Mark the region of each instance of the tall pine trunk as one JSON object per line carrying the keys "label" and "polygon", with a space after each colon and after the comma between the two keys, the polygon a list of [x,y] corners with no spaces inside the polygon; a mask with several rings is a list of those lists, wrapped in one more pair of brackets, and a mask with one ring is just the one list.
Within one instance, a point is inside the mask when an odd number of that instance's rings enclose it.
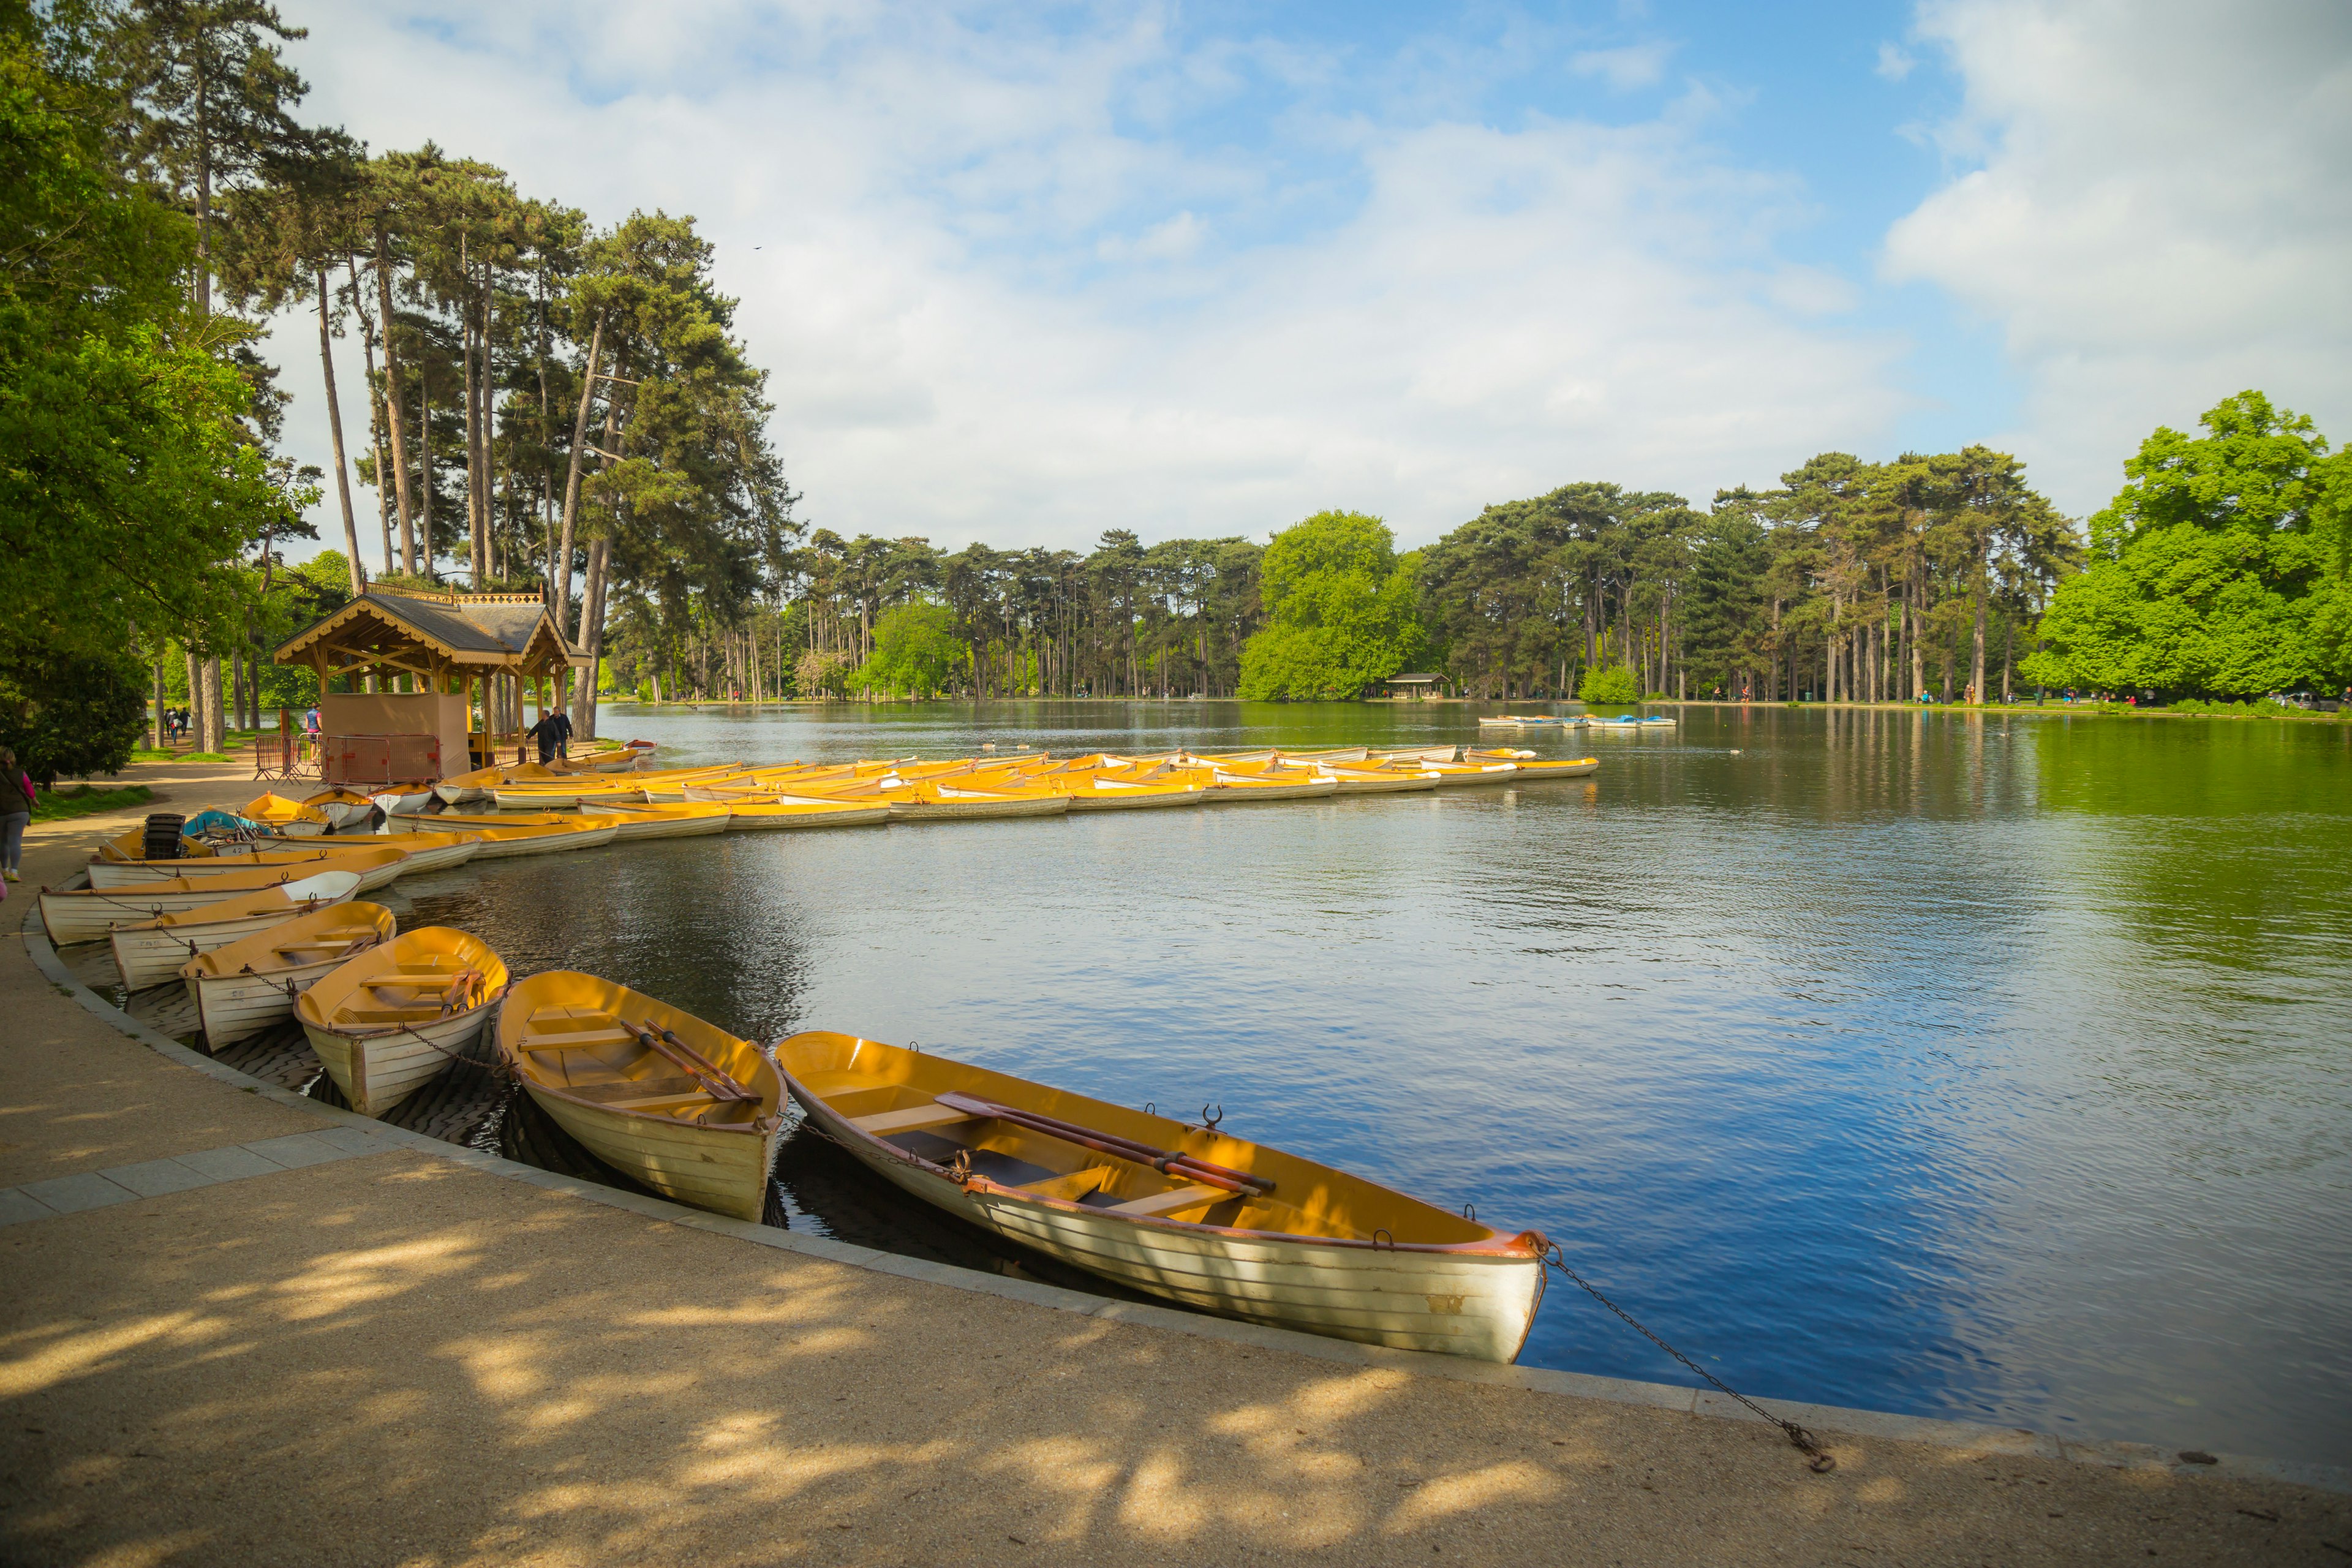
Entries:
{"label": "tall pine trunk", "polygon": [[[569,638],[572,566],[587,423],[598,371],[604,316],[600,310],[594,323],[581,396],[573,424],[559,542],[549,565],[551,604],[559,633]],[[574,727],[585,728],[575,714]]]}
{"label": "tall pine trunk", "polygon": [[319,331],[325,397],[331,429],[331,455],[348,555],[348,574],[352,596],[357,599],[365,590],[360,559],[355,518],[351,494],[338,393],[332,358],[330,312],[331,296],[324,265],[313,268],[319,303]]}
{"label": "tall pine trunk", "polygon": [[406,437],[404,426],[400,380],[394,327],[394,321],[387,230],[380,217],[374,230],[379,323],[384,344],[384,384],[383,397],[393,459],[393,481],[400,531],[403,572],[414,576],[418,573],[417,536],[410,490]]}

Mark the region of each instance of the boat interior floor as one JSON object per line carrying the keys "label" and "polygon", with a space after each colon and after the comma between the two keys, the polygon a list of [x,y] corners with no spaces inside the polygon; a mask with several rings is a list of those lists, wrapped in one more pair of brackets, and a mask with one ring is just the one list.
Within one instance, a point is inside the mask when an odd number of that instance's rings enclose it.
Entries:
{"label": "boat interior floor", "polygon": [[722,1100],[702,1079],[647,1045],[615,1015],[583,1006],[543,1006],[532,1013],[517,1044],[543,1085],[609,1109],[635,1110],[709,1124],[752,1121],[761,1113],[759,1103]]}

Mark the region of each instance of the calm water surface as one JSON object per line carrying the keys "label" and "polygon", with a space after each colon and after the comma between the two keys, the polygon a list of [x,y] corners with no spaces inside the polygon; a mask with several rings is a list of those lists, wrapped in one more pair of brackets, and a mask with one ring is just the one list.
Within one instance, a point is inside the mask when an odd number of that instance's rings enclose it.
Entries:
{"label": "calm water surface", "polygon": [[[467,870],[406,888],[404,918],[467,925],[523,971],[567,964],[656,993],[754,1038],[819,1026],[931,1048],[1103,1098],[1187,1114],[1222,1103],[1228,1128],[1561,1240],[1580,1270],[1740,1388],[1769,1395],[2345,1464],[2352,1443],[2352,726],[1687,709],[1679,733],[1568,742],[1605,760],[1595,780],[1367,800],[694,839]],[[982,741],[1076,749],[1475,739],[1467,708],[1009,704],[768,713],[623,708],[602,728],[657,740],[676,761],[969,754]],[[796,1227],[946,1256],[978,1246],[809,1140],[782,1163]],[[1522,1359],[1535,1364],[1678,1383],[1688,1376],[1572,1289],[1552,1290]]]}

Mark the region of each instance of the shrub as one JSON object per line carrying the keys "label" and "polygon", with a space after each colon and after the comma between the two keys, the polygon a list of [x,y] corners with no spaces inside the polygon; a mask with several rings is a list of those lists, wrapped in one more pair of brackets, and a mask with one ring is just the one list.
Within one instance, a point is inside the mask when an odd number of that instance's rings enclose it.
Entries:
{"label": "shrub", "polygon": [[1578,694],[1580,699],[1589,704],[1619,704],[1637,702],[1640,697],[1639,688],[1633,672],[1623,666],[1589,668],[1580,678]]}

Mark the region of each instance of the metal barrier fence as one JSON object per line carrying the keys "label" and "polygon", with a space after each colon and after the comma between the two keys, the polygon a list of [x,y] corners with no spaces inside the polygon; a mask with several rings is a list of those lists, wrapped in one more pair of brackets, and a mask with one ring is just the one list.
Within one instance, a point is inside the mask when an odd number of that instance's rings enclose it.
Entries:
{"label": "metal barrier fence", "polygon": [[444,777],[440,738],[432,734],[328,735],[319,737],[323,783],[334,786],[387,785],[436,781]]}

